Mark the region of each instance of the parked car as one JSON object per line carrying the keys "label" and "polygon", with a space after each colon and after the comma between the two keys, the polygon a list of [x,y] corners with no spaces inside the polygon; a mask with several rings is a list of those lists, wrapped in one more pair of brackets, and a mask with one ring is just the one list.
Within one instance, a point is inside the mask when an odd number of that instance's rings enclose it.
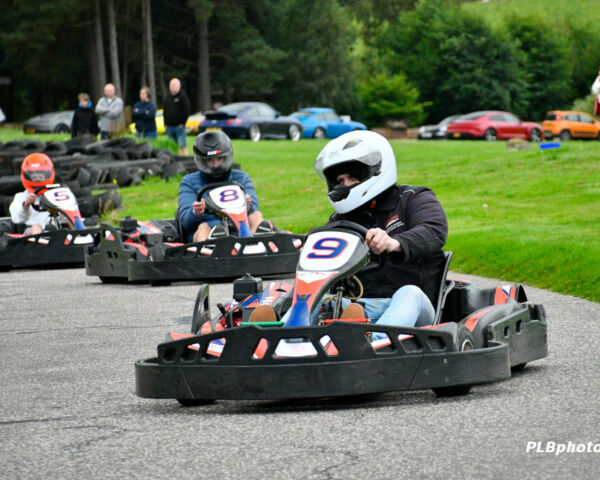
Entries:
{"label": "parked car", "polygon": [[186,127],[186,133],[189,135],[194,135],[198,134],[198,130],[199,126],[205,119],[205,115],[201,112],[196,112],[188,117],[188,119],[185,125]]}
{"label": "parked car", "polygon": [[[163,134],[167,131],[164,122],[164,109],[157,109],[155,117],[155,120],[157,128],[157,134]],[[129,132],[132,134],[136,134],[135,121],[129,125]]]}
{"label": "parked car", "polygon": [[283,116],[266,103],[254,102],[239,102],[225,105],[215,111],[206,112],[204,121],[199,124],[198,131],[203,132],[209,130],[221,130],[229,136],[235,138],[248,138],[254,141],[258,141],[262,138],[288,138],[295,141],[302,136],[302,126],[298,120],[291,117]]}
{"label": "parked car", "polygon": [[592,116],[584,112],[574,111],[548,111],[542,125],[545,138],[550,139],[557,136],[564,142],[572,138],[595,138],[600,140],[600,122]]}
{"label": "parked car", "polygon": [[332,108],[304,108],[289,115],[295,118],[303,125],[303,138],[336,138],[341,135],[350,131],[357,130],[366,130],[367,128],[364,124],[341,117]]}
{"label": "parked car", "polygon": [[74,114],[74,110],[68,110],[66,111],[52,112],[36,116],[29,119],[24,123],[23,128],[24,133],[70,133],[71,129],[72,119]]}
{"label": "parked car", "polygon": [[501,111],[477,111],[462,116],[447,127],[447,138],[456,139],[482,138],[491,141],[508,139],[513,138],[520,138],[534,142],[540,142],[542,139],[542,127],[538,123],[522,121],[512,113]]}
{"label": "parked car", "polygon": [[461,115],[453,115],[445,118],[437,124],[433,125],[424,125],[419,128],[418,135],[418,139],[446,139],[447,129],[448,125],[454,121],[461,117]]}

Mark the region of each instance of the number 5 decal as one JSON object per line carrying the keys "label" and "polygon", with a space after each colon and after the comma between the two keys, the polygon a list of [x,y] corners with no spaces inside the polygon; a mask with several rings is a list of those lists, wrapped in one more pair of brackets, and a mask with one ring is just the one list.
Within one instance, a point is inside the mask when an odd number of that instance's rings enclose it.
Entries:
{"label": "number 5 decal", "polygon": [[317,241],[313,246],[313,251],[307,255],[307,258],[312,259],[330,259],[335,258],[341,254],[348,245],[348,241],[338,238],[331,237],[327,238],[323,238]]}
{"label": "number 5 decal", "polygon": [[70,198],[69,194],[65,191],[55,191],[54,193],[53,191],[54,198],[57,202],[68,201]]}

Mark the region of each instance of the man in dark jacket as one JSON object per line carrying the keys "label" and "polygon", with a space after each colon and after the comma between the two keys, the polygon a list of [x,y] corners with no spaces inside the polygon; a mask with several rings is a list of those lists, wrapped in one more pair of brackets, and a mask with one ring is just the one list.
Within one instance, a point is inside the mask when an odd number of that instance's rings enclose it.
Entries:
{"label": "man in dark jacket", "polygon": [[89,94],[83,92],[78,95],[78,106],[74,113],[71,126],[71,134],[72,138],[85,135],[93,137],[95,139],[99,132],[98,121],[94,112]]}
{"label": "man in dark jacket", "polygon": [[367,228],[366,243],[375,255],[386,254],[385,262],[379,269],[357,275],[364,287],[363,297],[356,303],[344,302],[344,317],[365,317],[379,324],[399,326],[420,326],[432,324],[435,314],[433,305],[444,264],[443,246],[447,238],[448,226],[445,212],[433,192],[429,188],[404,185],[396,185],[397,174],[395,157],[389,142],[379,134],[369,131],[357,131],[345,134],[327,144],[316,159],[314,167],[318,175],[327,182],[329,199],[335,211],[330,220],[350,220]]}
{"label": "man in dark jacket", "polygon": [[167,96],[164,102],[164,119],[167,135],[175,141],[179,146],[179,151],[180,155],[187,155],[186,136],[185,124],[191,111],[190,103],[186,94],[181,88],[181,84],[180,80],[176,78],[172,78],[169,85],[170,95]]}
{"label": "man in dark jacket", "polygon": [[135,104],[132,110],[132,118],[135,123],[136,129],[136,137],[145,138],[157,138],[157,130],[155,118],[156,114],[156,107],[150,98],[151,92],[148,86],[143,86],[139,91],[140,101]]}

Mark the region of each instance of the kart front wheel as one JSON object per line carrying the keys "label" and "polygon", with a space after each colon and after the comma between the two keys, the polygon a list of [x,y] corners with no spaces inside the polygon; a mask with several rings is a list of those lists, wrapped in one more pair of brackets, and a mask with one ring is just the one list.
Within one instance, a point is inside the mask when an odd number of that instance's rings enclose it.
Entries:
{"label": "kart front wheel", "polygon": [[[457,335],[457,349],[461,352],[473,350],[475,344],[471,333],[464,325],[460,325]],[[457,386],[433,388],[434,393],[439,397],[446,397],[459,396],[468,394],[472,387],[471,385],[457,385]]]}
{"label": "kart front wheel", "polygon": [[250,139],[254,142],[258,142],[261,138],[261,132],[260,127],[256,124],[251,124],[248,130],[248,135]]}

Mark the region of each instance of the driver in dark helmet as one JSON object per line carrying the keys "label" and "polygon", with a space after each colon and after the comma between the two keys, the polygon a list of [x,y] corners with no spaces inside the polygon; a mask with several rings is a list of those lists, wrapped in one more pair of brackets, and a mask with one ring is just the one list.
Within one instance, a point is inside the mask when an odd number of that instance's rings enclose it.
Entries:
{"label": "driver in dark helmet", "polygon": [[[432,190],[424,187],[397,184],[396,158],[389,142],[379,134],[369,131],[357,131],[347,133],[328,143],[318,155],[314,168],[319,177],[327,182],[329,201],[335,211],[329,221],[348,220],[367,228],[366,243],[374,255],[386,254],[385,261],[380,268],[357,274],[364,288],[363,296],[354,303],[344,298],[342,318],[368,318],[370,322],[382,325],[417,327],[432,324],[435,316],[433,305],[437,288],[445,263],[442,248],[446,240],[448,228],[445,212]],[[274,313],[261,312],[261,317],[272,319]],[[374,340],[382,340],[386,335],[374,333]],[[319,312],[314,312],[313,320]]]}
{"label": "driver in dark helmet", "polygon": [[247,173],[232,168],[233,160],[233,148],[229,137],[221,131],[210,131],[199,134],[196,138],[193,147],[194,153],[194,159],[199,171],[186,175],[180,185],[178,197],[180,221],[186,231],[191,233],[187,240],[197,242],[206,240],[210,236],[213,228],[219,228],[220,220],[215,214],[205,213],[206,206],[204,199],[198,201],[197,196],[203,187],[210,184],[219,182],[232,181],[239,183],[246,192],[248,208],[248,219],[251,232],[273,230],[270,222],[264,221],[261,213],[258,209],[258,198],[251,180]]}

